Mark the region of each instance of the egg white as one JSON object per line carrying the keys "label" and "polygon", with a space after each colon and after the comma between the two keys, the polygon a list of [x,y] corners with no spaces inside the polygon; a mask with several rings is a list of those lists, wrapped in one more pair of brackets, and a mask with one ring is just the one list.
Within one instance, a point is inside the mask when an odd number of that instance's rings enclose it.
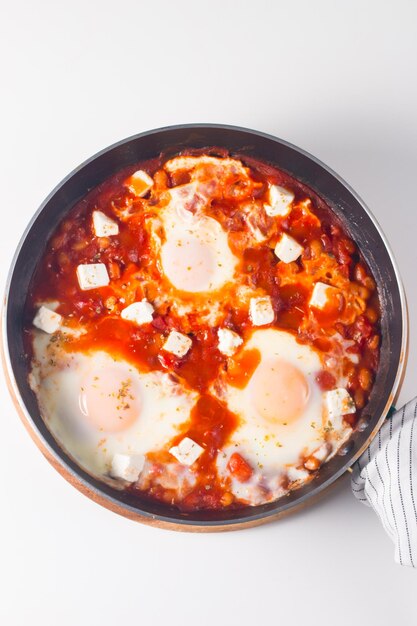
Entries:
{"label": "egg white", "polygon": [[193,205],[200,209],[203,196],[198,194],[198,184],[183,185],[184,194],[180,194],[182,187],[176,187],[171,190],[171,200],[160,212],[158,216],[163,226],[166,239],[159,251],[163,273],[177,290],[193,293],[210,292],[217,290],[227,283],[232,281],[238,260],[233,254],[228,244],[227,234],[217,220],[202,214],[200,210],[193,212],[186,207]]}
{"label": "egg white", "polygon": [[[315,379],[322,366],[320,355],[309,346],[298,343],[293,335],[287,332],[270,328],[256,330],[244,346],[244,350],[258,350],[262,359],[243,390],[228,383],[215,386],[222,398],[240,419],[238,427],[231,435],[227,444],[218,454],[217,463],[218,474],[228,483],[231,490],[236,496],[254,504],[277,498],[283,494],[283,477],[289,478],[290,482],[306,482],[309,478],[309,473],[302,468],[302,459],[316,451],[325,440],[332,440],[334,448],[332,455],[350,433],[350,428],[343,424],[342,419],[331,435],[325,433],[326,414],[322,392]],[[301,415],[296,420],[287,422],[266,420],[258,411],[254,402],[251,382],[258,368],[273,358],[283,359],[300,370],[308,384],[309,393],[307,401]],[[254,474],[248,482],[242,483],[231,477],[227,466],[230,456],[236,451],[254,468]]]}
{"label": "egg white", "polygon": [[[165,449],[182,424],[188,420],[190,411],[196,400],[196,394],[183,388],[171,380],[168,374],[158,371],[143,373],[125,361],[114,358],[102,351],[85,354],[78,352],[66,352],[42,333],[35,332],[33,341],[34,359],[30,380],[31,386],[37,397],[41,413],[50,431],[66,452],[85,470],[95,475],[108,475],[112,459],[115,453],[145,454]],[[86,418],[85,409],[80,402],[86,381],[91,380],[91,372],[96,373],[99,380],[107,370],[111,372],[118,368],[122,377],[129,379],[130,393],[140,395],[140,414],[136,421],[128,428],[119,432],[106,432]],[[118,391],[110,385],[106,390],[109,395]]]}

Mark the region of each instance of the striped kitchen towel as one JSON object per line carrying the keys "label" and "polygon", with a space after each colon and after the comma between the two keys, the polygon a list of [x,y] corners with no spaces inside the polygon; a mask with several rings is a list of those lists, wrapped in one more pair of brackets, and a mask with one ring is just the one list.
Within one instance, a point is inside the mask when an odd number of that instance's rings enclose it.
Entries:
{"label": "striped kitchen towel", "polygon": [[402,565],[417,567],[417,428],[416,424],[417,402],[416,398],[394,413],[384,424],[368,448],[353,466],[352,489],[356,498],[365,504],[372,507],[379,517],[386,531],[395,544],[395,560]]}

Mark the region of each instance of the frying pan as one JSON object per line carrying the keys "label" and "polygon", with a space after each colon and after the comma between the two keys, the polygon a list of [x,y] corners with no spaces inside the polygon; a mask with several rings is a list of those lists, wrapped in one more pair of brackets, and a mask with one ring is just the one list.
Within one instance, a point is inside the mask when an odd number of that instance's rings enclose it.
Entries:
{"label": "frying pan", "polygon": [[[358,195],[335,173],[313,156],[282,140],[260,132],[232,126],[205,124],[176,125],[145,132],[119,142],[94,155],[71,173],[52,191],[35,214],[25,231],[15,254],[7,281],[2,325],[3,339],[3,361],[8,385],[17,410],[34,441],[52,464],[69,482],[101,505],[132,519],[179,530],[229,530],[259,524],[284,515],[315,500],[350,467],[368,445],[379,429],[395,399],[404,370],[407,344],[407,314],[405,298],[398,270],[387,242],[378,224]],[[34,269],[41,258],[48,240],[57,225],[80,198],[118,170],[135,162],[155,157],[162,153],[172,155],[185,148],[202,148],[209,146],[222,147],[243,156],[253,157],[279,167],[311,188],[324,199],[340,219],[348,233],[358,245],[376,280],[381,306],[381,353],[380,364],[370,398],[353,436],[334,458],[322,467],[315,480],[273,503],[231,511],[185,513],[156,502],[142,501],[126,492],[118,490],[87,474],[71,459],[54,439],[42,420],[35,397],[28,384],[28,362],[25,356],[22,327],[25,299]]]}

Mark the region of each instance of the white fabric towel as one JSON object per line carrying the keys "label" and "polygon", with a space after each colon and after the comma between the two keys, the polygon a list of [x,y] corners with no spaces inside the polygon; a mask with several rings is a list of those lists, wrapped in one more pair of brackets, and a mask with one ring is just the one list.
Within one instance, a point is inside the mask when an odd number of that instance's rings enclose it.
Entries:
{"label": "white fabric towel", "polygon": [[368,448],[353,466],[352,489],[357,499],[374,509],[395,545],[395,560],[402,565],[417,567],[417,427],[416,423],[417,407],[417,397],[388,418]]}

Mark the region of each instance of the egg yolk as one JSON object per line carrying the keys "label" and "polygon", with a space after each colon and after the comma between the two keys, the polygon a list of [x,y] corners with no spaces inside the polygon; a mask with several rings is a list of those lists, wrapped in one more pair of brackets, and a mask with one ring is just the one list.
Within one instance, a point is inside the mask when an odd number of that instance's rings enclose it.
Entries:
{"label": "egg yolk", "polygon": [[259,365],[251,379],[251,391],[253,403],[258,414],[267,421],[274,423],[287,424],[296,420],[300,417],[307,403],[309,395],[309,386],[302,372],[292,364],[282,359],[271,359],[264,361]]}
{"label": "egg yolk", "polygon": [[164,272],[168,279],[177,289],[189,292],[209,291],[211,288],[212,278],[216,268],[214,254],[209,244],[199,239],[195,236],[191,236],[167,242],[163,245],[161,257]]}
{"label": "egg yolk", "polygon": [[79,397],[79,406],[82,413],[89,422],[99,431],[112,432],[120,432],[129,428],[139,418],[141,407],[141,400],[136,387],[134,387],[127,371],[120,371],[117,367],[103,369],[90,373],[83,379]]}

